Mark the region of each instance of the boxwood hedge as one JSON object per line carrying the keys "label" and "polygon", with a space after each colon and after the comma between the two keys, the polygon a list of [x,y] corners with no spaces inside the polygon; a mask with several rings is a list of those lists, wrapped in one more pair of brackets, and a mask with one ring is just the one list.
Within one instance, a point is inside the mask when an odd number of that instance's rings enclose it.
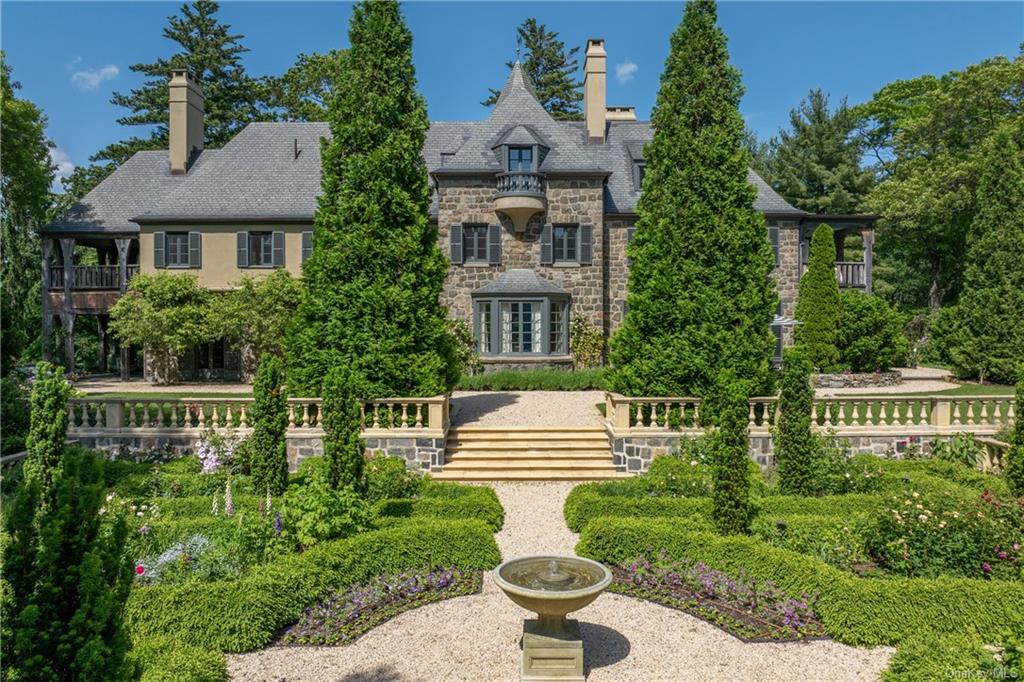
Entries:
{"label": "boxwood hedge", "polygon": [[374,515],[378,517],[404,517],[409,518],[432,517],[454,519],[477,519],[485,522],[494,531],[500,530],[503,524],[504,511],[493,489],[488,487],[463,487],[470,492],[456,497],[446,496],[426,496],[413,499],[386,499],[375,504],[373,508]]}
{"label": "boxwood hedge", "polygon": [[621,563],[645,551],[664,549],[674,558],[691,558],[728,572],[744,570],[758,580],[771,580],[791,595],[818,594],[817,612],[830,635],[839,641],[857,645],[897,644],[923,632],[977,635],[987,641],[997,641],[1002,630],[1024,630],[1024,583],[947,578],[929,579],[905,578],[877,579],[854,577],[808,556],[774,547],[751,537],[724,537],[708,533],[691,532],[678,526],[678,519],[601,518],[592,520],[583,533],[576,550],[580,555],[608,563]]}
{"label": "boxwood hedge", "polygon": [[182,679],[192,682],[221,682],[227,679],[226,659],[221,652],[202,647],[184,643],[165,636],[145,637],[134,641],[131,656],[141,669],[140,682],[177,682]]}
{"label": "boxwood hedge", "polygon": [[936,634],[927,632],[906,640],[899,646],[882,678],[886,682],[922,682],[945,679],[999,679],[984,673],[995,666],[994,657],[976,636],[959,634]]}
{"label": "boxwood hedge", "polygon": [[323,543],[301,554],[288,555],[239,580],[139,588],[132,591],[126,610],[125,622],[133,637],[142,638],[163,635],[184,643],[229,652],[246,651],[266,645],[278,629],[296,620],[304,607],[310,605],[332,588],[342,588],[380,575],[428,565],[446,566],[455,565],[468,569],[490,569],[501,560],[489,526],[482,521],[426,519],[418,523],[409,522],[342,540]]}

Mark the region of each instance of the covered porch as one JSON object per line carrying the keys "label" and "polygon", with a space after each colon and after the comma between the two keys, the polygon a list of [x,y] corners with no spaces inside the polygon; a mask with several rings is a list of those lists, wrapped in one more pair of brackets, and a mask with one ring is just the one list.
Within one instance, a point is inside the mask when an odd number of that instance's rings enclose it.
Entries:
{"label": "covered porch", "polygon": [[840,288],[860,289],[870,294],[872,289],[874,227],[878,217],[873,215],[812,215],[802,219],[800,226],[800,269],[801,277],[806,270],[809,259],[811,236],[820,225],[827,224],[833,229],[836,249],[836,276]]}

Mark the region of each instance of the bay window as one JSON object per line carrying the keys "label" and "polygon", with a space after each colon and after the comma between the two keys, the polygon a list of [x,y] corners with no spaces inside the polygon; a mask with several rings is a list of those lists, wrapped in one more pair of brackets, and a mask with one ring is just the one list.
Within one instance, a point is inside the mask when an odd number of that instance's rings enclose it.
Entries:
{"label": "bay window", "polygon": [[568,299],[560,297],[503,299],[497,298],[476,299],[474,307],[474,329],[478,350],[483,356],[508,355],[562,355],[568,353]]}

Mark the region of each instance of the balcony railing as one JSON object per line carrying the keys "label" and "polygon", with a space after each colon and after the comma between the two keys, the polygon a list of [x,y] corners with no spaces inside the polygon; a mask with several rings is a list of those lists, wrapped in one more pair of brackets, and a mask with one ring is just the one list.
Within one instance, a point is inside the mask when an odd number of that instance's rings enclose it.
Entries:
{"label": "balcony railing", "polygon": [[[119,279],[120,265],[114,265],[96,265],[74,266],[72,270],[71,290],[119,290]],[[65,270],[63,266],[58,265],[49,267],[49,289],[64,289]],[[130,280],[139,270],[139,265],[127,265],[127,279]]]}
{"label": "balcony railing", "polygon": [[497,175],[497,185],[496,190],[498,195],[522,195],[545,196],[544,175],[539,173],[515,171]]}
{"label": "balcony railing", "polygon": [[866,271],[864,262],[853,262],[837,261],[835,265],[836,274],[839,286],[842,288],[862,288],[866,287]]}

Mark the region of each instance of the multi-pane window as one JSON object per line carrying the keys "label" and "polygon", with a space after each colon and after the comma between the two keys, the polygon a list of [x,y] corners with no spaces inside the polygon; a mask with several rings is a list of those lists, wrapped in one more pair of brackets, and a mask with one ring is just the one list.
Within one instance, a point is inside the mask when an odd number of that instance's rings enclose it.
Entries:
{"label": "multi-pane window", "polygon": [[567,307],[565,303],[557,302],[550,303],[549,322],[549,352],[552,354],[563,354],[568,352],[567,343],[565,307]]}
{"label": "multi-pane window", "polygon": [[540,302],[524,301],[509,301],[500,303],[501,318],[501,353],[542,353],[541,343],[542,321],[542,311]]}
{"label": "multi-pane window", "polygon": [[488,225],[463,225],[463,240],[464,258],[466,262],[488,262]]}
{"label": "multi-pane window", "polygon": [[187,232],[168,232],[165,236],[166,267],[190,267],[189,254],[189,237]]}
{"label": "multi-pane window", "polygon": [[553,256],[555,262],[578,262],[578,226],[567,226],[557,225],[553,227],[552,234]]}
{"label": "multi-pane window", "polygon": [[492,353],[493,325],[492,304],[490,300],[477,303],[477,326],[478,348],[480,353],[486,355]]}
{"label": "multi-pane window", "polygon": [[516,300],[488,299],[475,301],[475,329],[478,350],[483,355],[552,354],[559,355],[568,353],[568,301],[560,298],[550,299]]}
{"label": "multi-pane window", "polygon": [[249,258],[248,262],[250,267],[271,267],[273,264],[273,241],[271,232],[249,232]]}
{"label": "multi-pane window", "polygon": [[529,172],[533,170],[533,147],[508,147],[508,168],[509,172]]}

